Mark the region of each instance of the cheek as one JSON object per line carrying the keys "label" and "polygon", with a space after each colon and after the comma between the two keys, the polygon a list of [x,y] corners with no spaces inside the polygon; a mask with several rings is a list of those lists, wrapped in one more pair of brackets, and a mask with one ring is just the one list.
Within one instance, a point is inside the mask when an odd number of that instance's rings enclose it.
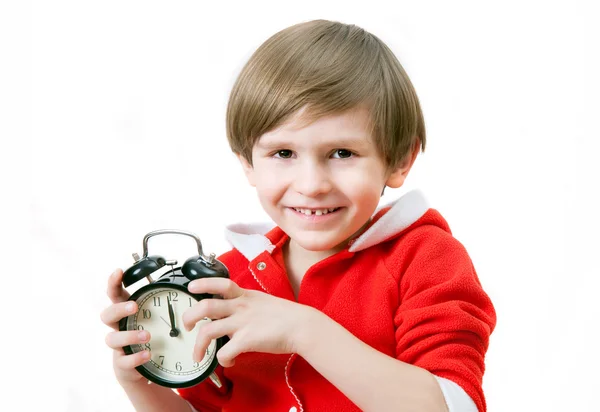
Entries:
{"label": "cheek", "polygon": [[357,206],[361,208],[361,213],[370,216],[374,211],[377,207],[381,198],[381,190],[378,185],[376,187],[372,182],[370,186],[364,186],[362,191],[354,191],[352,195],[353,203]]}
{"label": "cheek", "polygon": [[336,185],[344,194],[347,198],[351,199],[356,203],[368,205],[373,204],[378,205],[384,185],[383,178],[378,171],[365,170],[357,168],[350,173],[346,172],[336,177]]}
{"label": "cheek", "polygon": [[283,196],[286,186],[280,177],[275,173],[264,173],[256,175],[257,183],[256,188],[259,198],[265,207],[269,202],[278,201]]}

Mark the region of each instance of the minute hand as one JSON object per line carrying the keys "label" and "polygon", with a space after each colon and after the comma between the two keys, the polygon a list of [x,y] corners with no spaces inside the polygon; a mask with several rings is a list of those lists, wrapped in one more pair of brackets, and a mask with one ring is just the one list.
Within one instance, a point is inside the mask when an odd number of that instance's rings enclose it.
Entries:
{"label": "minute hand", "polygon": [[168,303],[169,319],[170,317],[171,326],[170,337],[175,337],[179,335],[179,331],[176,329],[174,312],[173,309],[170,298],[168,297],[167,296]]}

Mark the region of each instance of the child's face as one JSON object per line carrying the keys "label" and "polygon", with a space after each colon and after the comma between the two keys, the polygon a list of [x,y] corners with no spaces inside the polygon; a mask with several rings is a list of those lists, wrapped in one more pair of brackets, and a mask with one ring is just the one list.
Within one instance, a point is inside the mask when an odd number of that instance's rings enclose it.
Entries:
{"label": "child's face", "polygon": [[367,223],[378,205],[384,186],[397,187],[402,185],[411,165],[389,172],[367,130],[368,113],[363,109],[356,109],[341,115],[324,117],[305,127],[301,127],[298,121],[302,111],[279,128],[261,136],[252,150],[252,166],[243,158],[239,156],[250,184],[255,186],[262,206],[272,219],[298,246],[311,251],[330,251],[345,246],[346,242]]}

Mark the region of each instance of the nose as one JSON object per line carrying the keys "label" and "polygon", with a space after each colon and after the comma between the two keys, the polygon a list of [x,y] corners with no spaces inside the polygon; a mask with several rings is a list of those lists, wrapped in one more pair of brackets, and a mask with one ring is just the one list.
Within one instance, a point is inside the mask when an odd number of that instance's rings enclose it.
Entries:
{"label": "nose", "polygon": [[295,171],[294,182],[293,186],[296,191],[301,194],[308,197],[313,197],[330,192],[333,186],[328,172],[325,166],[312,161],[306,161]]}

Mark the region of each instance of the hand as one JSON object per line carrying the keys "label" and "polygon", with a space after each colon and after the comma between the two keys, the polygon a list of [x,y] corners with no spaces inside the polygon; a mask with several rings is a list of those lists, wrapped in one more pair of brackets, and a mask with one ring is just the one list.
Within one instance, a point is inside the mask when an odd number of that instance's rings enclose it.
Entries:
{"label": "hand", "polygon": [[191,281],[188,288],[191,293],[208,293],[223,296],[223,299],[203,299],[183,314],[184,327],[189,331],[194,328],[197,322],[206,317],[214,321],[203,324],[198,333],[193,356],[195,361],[201,361],[212,339],[227,335],[231,340],[218,351],[217,356],[220,364],[225,367],[233,366],[237,355],[247,352],[258,352],[278,354],[295,353],[299,337],[307,329],[313,315],[317,311],[313,308],[273,296],[259,291],[243,289],[230,279],[222,278],[204,278]]}
{"label": "hand", "polygon": [[174,312],[173,309],[170,298],[171,297],[167,296],[168,306],[169,316],[171,324],[171,328],[170,335],[172,337],[176,337],[179,335],[179,331],[176,329]]}
{"label": "hand", "polygon": [[150,335],[148,331],[119,331],[118,323],[120,319],[134,313],[138,310],[137,304],[131,301],[127,301],[129,295],[122,286],[122,279],[123,273],[119,268],[109,277],[108,284],[107,294],[113,304],[105,309],[101,314],[101,318],[102,322],[114,330],[105,337],[106,344],[113,349],[113,366],[117,379],[122,386],[131,383],[142,382],[143,376],[134,368],[145,363],[149,360],[149,351],[144,351],[126,356],[122,348],[127,345],[136,344],[142,344],[150,341]]}

